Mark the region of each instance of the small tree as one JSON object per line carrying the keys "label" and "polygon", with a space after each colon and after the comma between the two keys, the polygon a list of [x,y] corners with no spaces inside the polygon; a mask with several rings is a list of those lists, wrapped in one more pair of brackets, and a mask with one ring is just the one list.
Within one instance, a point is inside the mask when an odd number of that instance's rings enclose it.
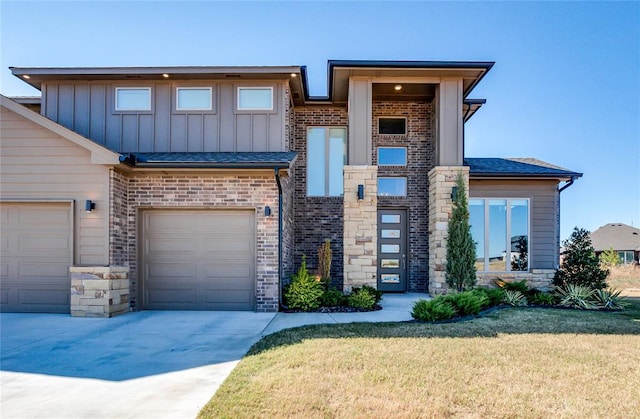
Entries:
{"label": "small tree", "polygon": [[330,244],[330,239],[325,239],[318,249],[318,273],[322,282],[327,289],[329,287],[331,280],[331,274],[332,252]]}
{"label": "small tree", "polygon": [[462,292],[465,288],[474,286],[477,282],[475,265],[476,255],[476,246],[471,234],[471,228],[469,222],[469,215],[468,202],[465,189],[465,184],[463,174],[459,173],[456,180],[457,192],[456,196],[454,197],[452,215],[448,224],[448,234],[446,258],[446,272],[445,277],[447,283],[450,287]]}
{"label": "small tree", "polygon": [[608,268],[616,266],[620,264],[621,262],[620,258],[617,252],[611,247],[600,254],[600,262],[603,267]]}
{"label": "small tree", "polygon": [[573,232],[569,239],[563,242],[566,251],[562,252],[563,260],[561,267],[554,275],[553,284],[558,287],[564,287],[569,284],[585,286],[591,289],[603,289],[607,287],[606,278],[608,275],[608,270],[600,267],[599,259],[596,255],[589,235],[589,231],[575,227]]}

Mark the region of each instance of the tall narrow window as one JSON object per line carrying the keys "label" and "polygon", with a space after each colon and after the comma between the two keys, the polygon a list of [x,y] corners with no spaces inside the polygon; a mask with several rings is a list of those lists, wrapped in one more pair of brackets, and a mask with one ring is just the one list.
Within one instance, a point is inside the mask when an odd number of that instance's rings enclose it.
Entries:
{"label": "tall narrow window", "polygon": [[347,147],[346,128],[313,127],[308,129],[307,138],[307,196],[341,196],[343,193],[343,172],[344,166],[347,162]]}

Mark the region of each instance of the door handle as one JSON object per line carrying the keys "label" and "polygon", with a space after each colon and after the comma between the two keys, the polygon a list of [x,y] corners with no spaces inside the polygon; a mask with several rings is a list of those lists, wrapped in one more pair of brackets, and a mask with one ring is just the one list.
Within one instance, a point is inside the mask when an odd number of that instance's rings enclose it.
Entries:
{"label": "door handle", "polygon": [[406,254],[403,254],[402,257],[402,269],[406,269]]}

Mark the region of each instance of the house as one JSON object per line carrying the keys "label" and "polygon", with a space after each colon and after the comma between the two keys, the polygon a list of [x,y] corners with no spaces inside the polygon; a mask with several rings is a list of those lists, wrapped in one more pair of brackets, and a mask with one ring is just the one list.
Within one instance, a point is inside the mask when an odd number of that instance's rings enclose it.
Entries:
{"label": "house", "polygon": [[622,264],[630,264],[637,263],[640,259],[640,229],[621,223],[609,223],[592,232],[590,236],[596,254],[599,255],[603,252],[610,249],[616,251]]}
{"label": "house", "polygon": [[40,104],[23,97],[22,104],[2,96],[1,112],[2,310],[68,312],[77,316],[111,316],[132,309],[277,311],[282,301],[282,288],[305,254],[312,269],[319,244],[330,238],[333,252],[332,281],[346,292],[365,283],[386,292],[445,292],[446,230],[455,178],[462,174],[468,187],[474,239],[478,242],[477,265],[480,283],[490,283],[495,277],[525,279],[535,286],[547,286],[559,261],[559,194],[582,174],[533,159],[499,158],[464,158],[464,124],[486,101],[467,97],[492,67],[493,62],[387,61],[328,61],[328,96],[309,96],[305,66],[260,67],[17,68],[10,68],[14,75],[42,92]]}

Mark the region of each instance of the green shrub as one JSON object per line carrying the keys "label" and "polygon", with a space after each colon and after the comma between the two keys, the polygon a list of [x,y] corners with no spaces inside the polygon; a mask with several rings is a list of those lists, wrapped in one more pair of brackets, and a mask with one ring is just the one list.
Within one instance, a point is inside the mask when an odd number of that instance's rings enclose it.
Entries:
{"label": "green shrub", "polygon": [[371,286],[367,285],[363,285],[360,289],[369,291],[373,296],[374,294],[375,302],[377,304],[381,301],[383,293],[375,288]]}
{"label": "green shrub", "polygon": [[555,297],[551,293],[537,292],[530,296],[527,296],[527,299],[530,304],[537,305],[547,306],[554,305],[556,301]]}
{"label": "green shrub", "polygon": [[319,307],[324,292],[323,285],[310,275],[306,267],[306,257],[303,256],[302,263],[297,273],[292,276],[292,281],[286,290],[285,297],[289,307],[293,309],[300,309],[306,311],[314,310]]}
{"label": "green shrub", "polygon": [[599,289],[594,292],[592,299],[595,305],[601,309],[616,310],[624,309],[627,304],[620,295],[621,291],[617,290],[610,289],[602,290]]}
{"label": "green shrub", "polygon": [[562,306],[579,309],[593,310],[599,308],[593,301],[594,291],[588,287],[574,284],[568,284],[563,287],[557,287],[554,292],[557,296],[559,300],[559,304]]}
{"label": "green shrub", "polygon": [[444,299],[451,304],[460,316],[475,315],[479,313],[488,303],[488,298],[484,293],[471,291],[464,291],[466,292],[454,293],[445,295]]}
{"label": "green shrub", "polygon": [[529,288],[527,285],[526,280],[509,282],[499,279],[495,280],[496,285],[506,291],[508,290],[513,291],[518,291],[524,295],[525,295],[529,292]]}
{"label": "green shrub", "polygon": [[566,290],[566,286],[570,284],[577,285],[591,289],[605,289],[607,286],[606,281],[609,271],[601,268],[600,261],[596,255],[591,241],[589,231],[582,229],[576,227],[569,239],[564,241],[563,245],[566,250],[562,252],[563,258],[561,266],[556,272],[553,279],[553,285]]}
{"label": "green shrub", "polygon": [[415,319],[423,321],[434,321],[451,319],[456,315],[456,311],[451,304],[444,299],[443,296],[438,296],[431,300],[420,300],[414,303],[411,315]]}
{"label": "green shrub", "polygon": [[525,306],[527,303],[527,301],[524,294],[517,290],[504,290],[504,303],[514,306]]}
{"label": "green shrub", "polygon": [[344,305],[346,304],[346,298],[341,291],[331,288],[323,292],[321,299],[321,305],[325,307],[334,307]]}
{"label": "green shrub", "polygon": [[477,288],[476,290],[483,293],[488,299],[488,307],[498,306],[503,303],[504,295],[504,290],[500,288]]}
{"label": "green shrub", "polygon": [[376,303],[376,298],[374,294],[368,289],[362,288],[354,288],[352,292],[348,297],[348,305],[351,307],[369,310],[373,309]]}

